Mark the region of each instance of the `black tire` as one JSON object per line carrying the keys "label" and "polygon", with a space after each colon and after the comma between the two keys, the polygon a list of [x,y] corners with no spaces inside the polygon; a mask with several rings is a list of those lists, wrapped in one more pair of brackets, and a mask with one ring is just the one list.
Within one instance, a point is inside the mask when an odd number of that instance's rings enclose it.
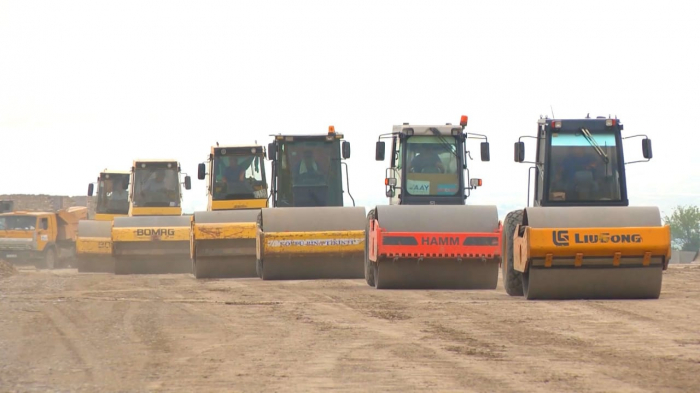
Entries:
{"label": "black tire", "polygon": [[55,248],[51,247],[46,249],[44,257],[43,266],[46,269],[50,270],[54,270],[56,267],[56,253]]}
{"label": "black tire", "polygon": [[373,209],[368,213],[366,229],[365,236],[365,249],[364,258],[365,264],[364,269],[365,277],[366,281],[369,286],[374,287],[375,285],[375,280],[374,269],[373,265],[369,259],[369,242],[370,222],[374,219],[375,215],[375,210]]}
{"label": "black tire", "polygon": [[382,289],[380,281],[379,270],[379,263],[375,263],[377,264],[373,264],[372,269],[374,278],[375,278],[374,282],[375,284],[375,288],[380,289]]}
{"label": "black tire", "polygon": [[508,295],[513,296],[523,296],[522,276],[521,272],[514,270],[513,263],[513,236],[516,226],[522,224],[523,214],[524,210],[519,210],[508,213],[505,218],[502,236],[502,254],[503,262],[501,262],[503,282],[504,287]]}

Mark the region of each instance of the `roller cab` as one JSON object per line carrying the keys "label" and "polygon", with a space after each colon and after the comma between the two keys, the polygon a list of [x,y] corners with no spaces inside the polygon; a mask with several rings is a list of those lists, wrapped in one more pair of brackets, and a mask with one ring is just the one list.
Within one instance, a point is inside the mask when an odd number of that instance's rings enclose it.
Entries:
{"label": "roller cab", "polygon": [[364,219],[365,211],[363,207],[344,207],[344,192],[350,196],[349,191],[343,189],[341,160],[350,158],[350,145],[331,125],[328,134],[312,135],[276,135],[273,143],[268,146],[268,157],[272,162],[272,198],[274,208],[262,208],[257,222],[256,245],[257,264],[256,268],[258,276],[264,280],[277,279],[344,279],[361,278],[363,273],[363,257],[365,237]]}
{"label": "roller cab", "polygon": [[[671,253],[670,227],[662,224],[659,210],[655,207],[630,207],[627,197],[626,182],[621,133],[622,127],[618,119],[586,119],[539,121],[538,149],[535,182],[535,206],[509,213],[506,217],[503,234],[504,258],[503,269],[504,285],[508,294],[533,299],[654,299],[660,296],[662,284],[662,271],[666,270]],[[515,161],[525,162],[523,141],[515,144]],[[646,160],[651,159],[651,141],[644,136],[642,154]]]}
{"label": "roller cab", "polygon": [[[76,245],[78,272],[95,272],[114,273],[114,261],[112,257],[112,242],[111,235],[112,223],[115,217],[124,217],[128,215],[129,207],[129,184],[130,172],[105,170],[98,175],[97,183],[90,183],[88,189],[88,197],[92,197],[95,205],[95,213],[87,220],[81,220],[78,224],[78,231]],[[97,189],[95,194],[95,184]]]}
{"label": "roller cab", "polygon": [[[379,289],[494,289],[497,284],[501,250],[501,227],[496,206],[464,206],[470,191],[482,185],[480,179],[468,179],[465,173],[468,154],[465,147],[467,135],[464,131],[468,119],[464,115],[459,125],[395,125],[392,133],[381,136],[377,145],[376,160],[384,160],[385,150],[383,139],[390,138],[392,142],[391,164],[386,177],[386,194],[390,201],[390,206],[378,206],[367,215],[367,236],[365,256],[365,278],[368,284]],[[484,162],[489,160],[488,141],[481,144],[481,157]]]}
{"label": "roller cab", "polygon": [[[180,166],[176,160],[135,160],[132,169],[131,178],[129,217],[115,217],[111,231],[112,247],[116,274],[148,274],[191,273],[190,246],[191,216],[182,216],[181,201]],[[190,189],[190,176],[185,176],[184,185],[186,189]]]}
{"label": "roller cab", "polygon": [[268,188],[264,164],[265,152],[263,146],[220,146],[212,147],[208,162],[199,165],[198,176],[201,181],[208,177],[208,212],[195,212],[192,223],[191,253],[193,266],[192,271],[196,278],[221,278],[256,277],[256,240],[257,222],[260,209],[268,206]]}

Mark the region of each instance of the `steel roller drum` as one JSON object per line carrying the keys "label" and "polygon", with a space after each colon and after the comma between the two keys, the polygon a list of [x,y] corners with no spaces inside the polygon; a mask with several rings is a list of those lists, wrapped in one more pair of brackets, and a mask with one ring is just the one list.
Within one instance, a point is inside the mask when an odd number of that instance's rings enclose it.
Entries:
{"label": "steel roller drum", "polygon": [[[190,256],[190,244],[191,220],[189,216],[140,216],[136,217],[115,217],[112,233],[115,262],[115,274],[169,274],[192,273],[192,264]],[[173,229],[176,233],[172,236],[156,232],[165,228]],[[145,233],[138,236],[142,239],[138,242],[135,233],[140,229]],[[143,240],[149,237],[153,238],[150,240]]]}
{"label": "steel roller drum", "polygon": [[257,241],[258,255],[257,267],[258,275],[264,280],[277,279],[351,279],[364,277],[365,207],[294,207],[292,208],[266,208],[261,210],[261,229],[258,233]]}
{"label": "steel roller drum", "polygon": [[[244,210],[194,212],[194,231],[193,235],[194,249],[192,270],[196,278],[233,278],[256,277],[256,242],[255,235],[257,218],[260,213],[259,209]],[[208,224],[223,224],[221,225],[206,225]]]}
{"label": "steel roller drum", "polygon": [[76,254],[78,271],[82,273],[87,272],[114,273],[114,260],[112,256],[112,246],[111,235],[112,221],[81,220],[78,224],[78,235],[76,241]]}
{"label": "steel roller drum", "polygon": [[[375,286],[379,289],[496,289],[498,279],[499,259],[469,258],[435,258],[425,257],[421,259],[414,258],[381,258],[375,266]],[[496,206],[429,206],[413,206],[402,205],[398,206],[377,206],[377,216],[380,227],[387,232],[440,233],[495,233],[499,226],[498,214]]]}
{"label": "steel roller drum", "polygon": [[[648,266],[642,266],[642,256],[627,258],[626,263],[620,266],[613,266],[613,255],[606,257],[586,258],[587,266],[575,267],[571,266],[574,258],[564,259],[569,265],[558,267],[531,266],[527,274],[523,274],[523,290],[526,299],[656,299],[660,295],[664,262],[662,257],[652,257]],[[524,223],[533,228],[571,229],[576,228],[638,228],[662,226],[660,213],[658,207],[534,207],[525,209]]]}

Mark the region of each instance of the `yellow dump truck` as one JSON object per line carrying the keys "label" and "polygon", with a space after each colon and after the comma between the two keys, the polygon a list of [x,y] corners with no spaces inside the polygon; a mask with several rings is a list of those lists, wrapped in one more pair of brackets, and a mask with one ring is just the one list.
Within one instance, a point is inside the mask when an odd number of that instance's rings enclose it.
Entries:
{"label": "yellow dump truck", "polygon": [[14,211],[0,214],[0,258],[4,259],[18,265],[34,265],[38,268],[53,269],[57,267],[63,262],[71,261],[75,254],[75,245],[78,221],[87,217],[87,207],[72,207],[55,212]]}
{"label": "yellow dump truck", "polygon": [[[81,220],[78,224],[78,233],[76,243],[76,251],[78,272],[114,272],[114,261],[112,257],[112,246],[111,233],[113,218],[128,216],[129,207],[128,194],[130,171],[113,171],[105,169],[97,178],[97,188],[95,208],[95,215],[87,220]],[[95,193],[95,183],[90,183],[88,189],[88,196],[92,198]]]}
{"label": "yellow dump truck", "polygon": [[[183,216],[181,204],[182,195],[180,178],[181,172],[178,160],[164,160],[135,160],[132,167],[128,217],[114,217],[111,234],[112,242],[112,252],[115,262],[115,274],[146,274],[191,273],[190,246],[191,216]],[[184,176],[184,186],[188,191],[191,187],[190,176]]]}
{"label": "yellow dump truck", "polygon": [[192,271],[196,278],[215,278],[256,277],[256,224],[260,209],[268,206],[268,190],[264,163],[265,153],[263,146],[212,146],[207,164],[201,163],[198,168],[198,179],[203,180],[208,176],[208,202],[207,211],[195,212],[192,223],[191,253],[193,266]]}

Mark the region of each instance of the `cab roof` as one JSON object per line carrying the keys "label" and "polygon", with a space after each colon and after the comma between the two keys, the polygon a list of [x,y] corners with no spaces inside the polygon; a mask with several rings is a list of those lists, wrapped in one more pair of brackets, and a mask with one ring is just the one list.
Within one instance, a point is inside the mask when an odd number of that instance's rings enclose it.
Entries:
{"label": "cab roof", "polygon": [[135,159],[133,162],[134,164],[139,163],[179,163],[178,160],[174,159]]}
{"label": "cab roof", "polygon": [[103,174],[120,174],[129,175],[130,173],[129,171],[115,170],[104,169],[104,170],[100,172],[101,176]]}
{"label": "cab roof", "polygon": [[451,136],[454,129],[461,135],[464,131],[461,125],[458,124],[454,125],[450,124],[442,125],[416,125],[405,124],[401,125],[393,125],[393,133],[402,133],[406,134],[412,131],[414,135],[425,135],[430,136],[434,135]]}
{"label": "cab roof", "polygon": [[262,152],[263,148],[263,146],[259,145],[224,145],[220,146],[213,146],[211,147],[211,151],[212,155],[215,151],[220,151],[223,149],[231,150],[236,152],[246,150],[250,151],[251,149],[255,149],[257,153],[258,152]]}

